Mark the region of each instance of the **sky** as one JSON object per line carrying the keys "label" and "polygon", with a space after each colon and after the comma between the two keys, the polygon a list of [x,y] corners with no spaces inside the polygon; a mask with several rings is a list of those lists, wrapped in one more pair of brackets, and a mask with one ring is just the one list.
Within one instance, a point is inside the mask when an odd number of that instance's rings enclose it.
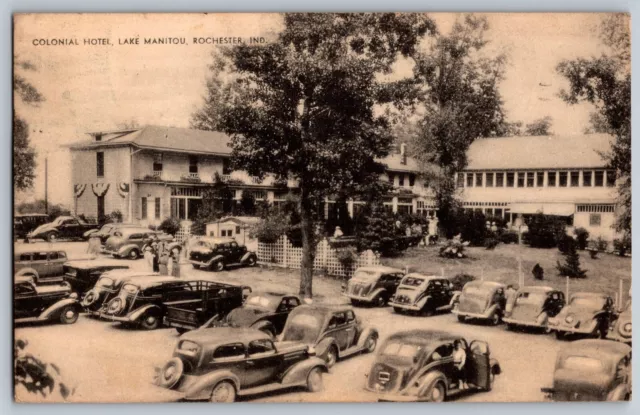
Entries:
{"label": "sky", "polygon": [[[35,184],[32,191],[16,195],[17,200],[39,198],[44,196],[44,159],[48,157],[50,202],[72,205],[71,165],[68,144],[88,139],[87,132],[117,129],[125,123],[188,127],[191,115],[203,103],[211,53],[216,46],[211,44],[193,44],[193,38],[264,37],[271,40],[282,26],[281,16],[274,14],[95,14],[17,15],[14,24],[14,54],[20,60],[26,60],[35,65],[37,71],[21,72],[47,99],[36,108],[16,100],[15,111],[30,124],[30,138],[38,153]],[[569,106],[556,95],[568,83],[554,71],[560,60],[596,56],[605,51],[597,36],[598,14],[522,13],[489,14],[488,50],[508,52],[509,62],[500,90],[509,121],[530,122],[548,115],[553,118],[553,133],[563,135],[580,134],[588,122],[588,115],[594,109],[588,104]],[[440,32],[447,34],[458,15],[451,13],[430,13]],[[168,38],[186,38],[187,45],[143,44],[145,38]],[[80,45],[33,45],[52,39],[75,39]],[[109,39],[109,45],[84,45],[84,39]],[[140,44],[119,44],[140,37]]]}

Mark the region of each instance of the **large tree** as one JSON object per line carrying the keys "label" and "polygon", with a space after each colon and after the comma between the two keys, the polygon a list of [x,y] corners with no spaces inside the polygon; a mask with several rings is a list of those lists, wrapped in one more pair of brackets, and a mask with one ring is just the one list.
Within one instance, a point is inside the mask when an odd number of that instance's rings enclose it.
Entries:
{"label": "large tree", "polygon": [[[424,35],[435,33],[435,24],[427,15],[414,13],[352,14],[317,14],[284,14],[284,28],[273,42],[265,45],[240,45],[222,50],[222,59],[212,66],[214,79],[210,80],[205,107],[193,117],[193,125],[203,128],[219,129],[231,135],[233,165],[259,177],[269,172],[280,178],[292,178],[298,181],[300,222],[303,250],[301,268],[300,295],[312,297],[313,266],[324,199],[377,180],[384,167],[375,160],[389,154],[391,143],[392,106],[400,107],[408,103],[415,86],[413,78],[391,81],[387,77],[400,57],[412,57]],[[222,87],[221,72],[232,73],[233,81]],[[215,104],[211,96],[223,98]]]}
{"label": "large tree", "polygon": [[[487,56],[484,49],[488,42],[485,37],[489,26],[485,17],[469,14],[455,21],[450,33],[438,36],[427,52],[419,56],[414,70],[416,78],[424,87],[422,96],[425,109],[420,125],[420,131],[413,144],[415,156],[423,162],[425,175],[435,193],[440,226],[448,233],[454,226],[453,213],[459,206],[455,193],[454,175],[467,166],[467,150],[473,141],[481,137],[511,135],[519,131],[518,125],[507,123],[498,86],[503,77],[507,57],[503,54]],[[437,171],[433,169],[434,165],[438,167]]]}
{"label": "large tree", "polygon": [[[25,190],[31,188],[35,178],[36,154],[29,140],[29,127],[27,122],[17,114],[14,109],[13,116],[13,162],[14,188],[17,190]],[[31,71],[36,71],[36,68],[31,62],[22,60],[14,55],[14,69],[13,84],[14,96],[25,104],[31,106],[37,106],[44,101],[43,95],[25,78],[24,73]]]}
{"label": "large tree", "polygon": [[537,119],[526,125],[524,135],[531,136],[546,136],[553,135],[553,132],[551,130],[553,120],[551,116],[546,116],[539,119]]}
{"label": "large tree", "polygon": [[[568,79],[570,86],[568,90],[562,90],[560,94],[567,103],[574,104],[585,101],[594,104],[599,115],[599,129],[613,134],[615,138],[611,151],[603,155],[609,167],[617,171],[619,178],[619,196],[616,229],[629,235],[631,231],[631,76],[629,15],[622,13],[611,13],[602,19],[599,30],[601,41],[609,48],[609,52],[598,57],[580,58],[560,62],[557,67],[557,71]],[[606,126],[603,126],[601,120],[606,120]]]}

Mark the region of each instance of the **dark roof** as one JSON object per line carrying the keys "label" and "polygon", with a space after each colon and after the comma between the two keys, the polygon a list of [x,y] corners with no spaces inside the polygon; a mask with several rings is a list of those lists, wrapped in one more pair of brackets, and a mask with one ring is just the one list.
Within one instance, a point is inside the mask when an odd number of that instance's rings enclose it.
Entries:
{"label": "dark roof", "polygon": [[604,357],[611,356],[615,358],[620,358],[631,352],[631,347],[624,343],[611,340],[591,339],[584,339],[571,342],[562,349],[561,353],[565,356],[577,355],[596,356]]}
{"label": "dark roof", "polygon": [[502,283],[493,281],[489,281],[475,280],[476,281],[471,281],[464,285],[475,285],[487,287],[500,288],[506,287],[506,285]]}
{"label": "dark roof", "polygon": [[270,339],[272,338],[266,333],[257,329],[249,328],[221,327],[208,328],[195,330],[186,333],[180,336],[180,340],[186,340],[195,342],[201,345],[213,348],[219,345],[236,342],[247,343],[255,340]]}
{"label": "dark roof", "polygon": [[76,269],[96,269],[101,268],[124,269],[129,269],[129,266],[120,261],[114,259],[105,259],[78,260],[72,260],[63,264],[66,266],[72,267]]}
{"label": "dark roof", "polygon": [[388,341],[395,340],[406,342],[427,344],[449,342],[461,338],[461,336],[450,332],[438,330],[433,330],[415,329],[413,330],[398,332],[388,337]]}

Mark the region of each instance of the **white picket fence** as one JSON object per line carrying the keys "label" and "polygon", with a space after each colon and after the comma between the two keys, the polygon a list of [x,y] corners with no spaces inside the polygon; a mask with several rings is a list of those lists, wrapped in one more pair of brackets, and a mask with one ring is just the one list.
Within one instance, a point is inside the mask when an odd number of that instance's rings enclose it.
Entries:
{"label": "white picket fence", "polygon": [[189,221],[183,221],[182,223],[181,221],[181,226],[175,236],[175,240],[181,243],[183,243],[187,240],[188,240],[191,235],[191,229],[192,223]]}
{"label": "white picket fence", "polygon": [[[323,272],[328,275],[346,278],[351,276],[352,272],[359,267],[380,265],[380,260],[378,256],[370,250],[360,253],[356,261],[349,269],[345,268],[338,259],[337,255],[338,249],[332,247],[326,238],[318,243],[316,253],[314,264],[314,270]],[[276,243],[267,243],[259,242],[257,255],[259,263],[266,265],[277,266],[286,268],[297,269],[301,269],[302,251],[302,247],[294,247],[284,234]]]}

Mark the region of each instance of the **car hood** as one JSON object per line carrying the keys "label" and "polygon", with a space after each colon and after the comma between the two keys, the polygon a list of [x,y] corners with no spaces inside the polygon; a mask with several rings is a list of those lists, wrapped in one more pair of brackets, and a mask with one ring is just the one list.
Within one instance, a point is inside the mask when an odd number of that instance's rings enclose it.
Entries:
{"label": "car hood", "polygon": [[48,223],[49,224],[44,224],[39,226],[32,231],[31,230],[31,234],[39,234],[52,230],[56,229],[55,228],[52,224]]}
{"label": "car hood", "polygon": [[521,305],[514,305],[511,313],[509,317],[510,318],[521,321],[535,321],[538,317],[542,311],[542,309],[540,306],[528,304]]}
{"label": "car hood", "polygon": [[243,306],[235,309],[230,312],[224,322],[232,326],[237,327],[248,327],[250,326],[263,317],[272,313],[268,310],[256,307],[247,306]]}
{"label": "car hood", "polygon": [[105,245],[105,247],[110,248],[117,248],[123,245],[125,241],[124,238],[117,236],[111,236],[106,240]]}
{"label": "car hood", "polygon": [[[575,323],[579,322],[583,323],[592,321],[594,317],[598,310],[591,309],[582,307],[576,307],[566,306],[560,311],[556,317],[557,321],[561,323],[575,324]],[[572,319],[571,323],[567,323],[566,318]]]}
{"label": "car hood", "polygon": [[409,300],[408,302],[411,304],[415,303],[416,300],[418,296],[422,293],[422,289],[399,289],[396,291],[396,295],[395,297],[397,301],[403,297],[407,297]]}
{"label": "car hood", "polygon": [[205,254],[209,254],[213,252],[211,248],[204,246],[197,246],[189,250],[190,253]]}
{"label": "car hood", "polygon": [[554,375],[554,388],[556,391],[569,392],[574,392],[591,395],[597,395],[606,392],[611,381],[611,377],[603,373],[594,373],[579,371],[571,369],[558,369]]}

